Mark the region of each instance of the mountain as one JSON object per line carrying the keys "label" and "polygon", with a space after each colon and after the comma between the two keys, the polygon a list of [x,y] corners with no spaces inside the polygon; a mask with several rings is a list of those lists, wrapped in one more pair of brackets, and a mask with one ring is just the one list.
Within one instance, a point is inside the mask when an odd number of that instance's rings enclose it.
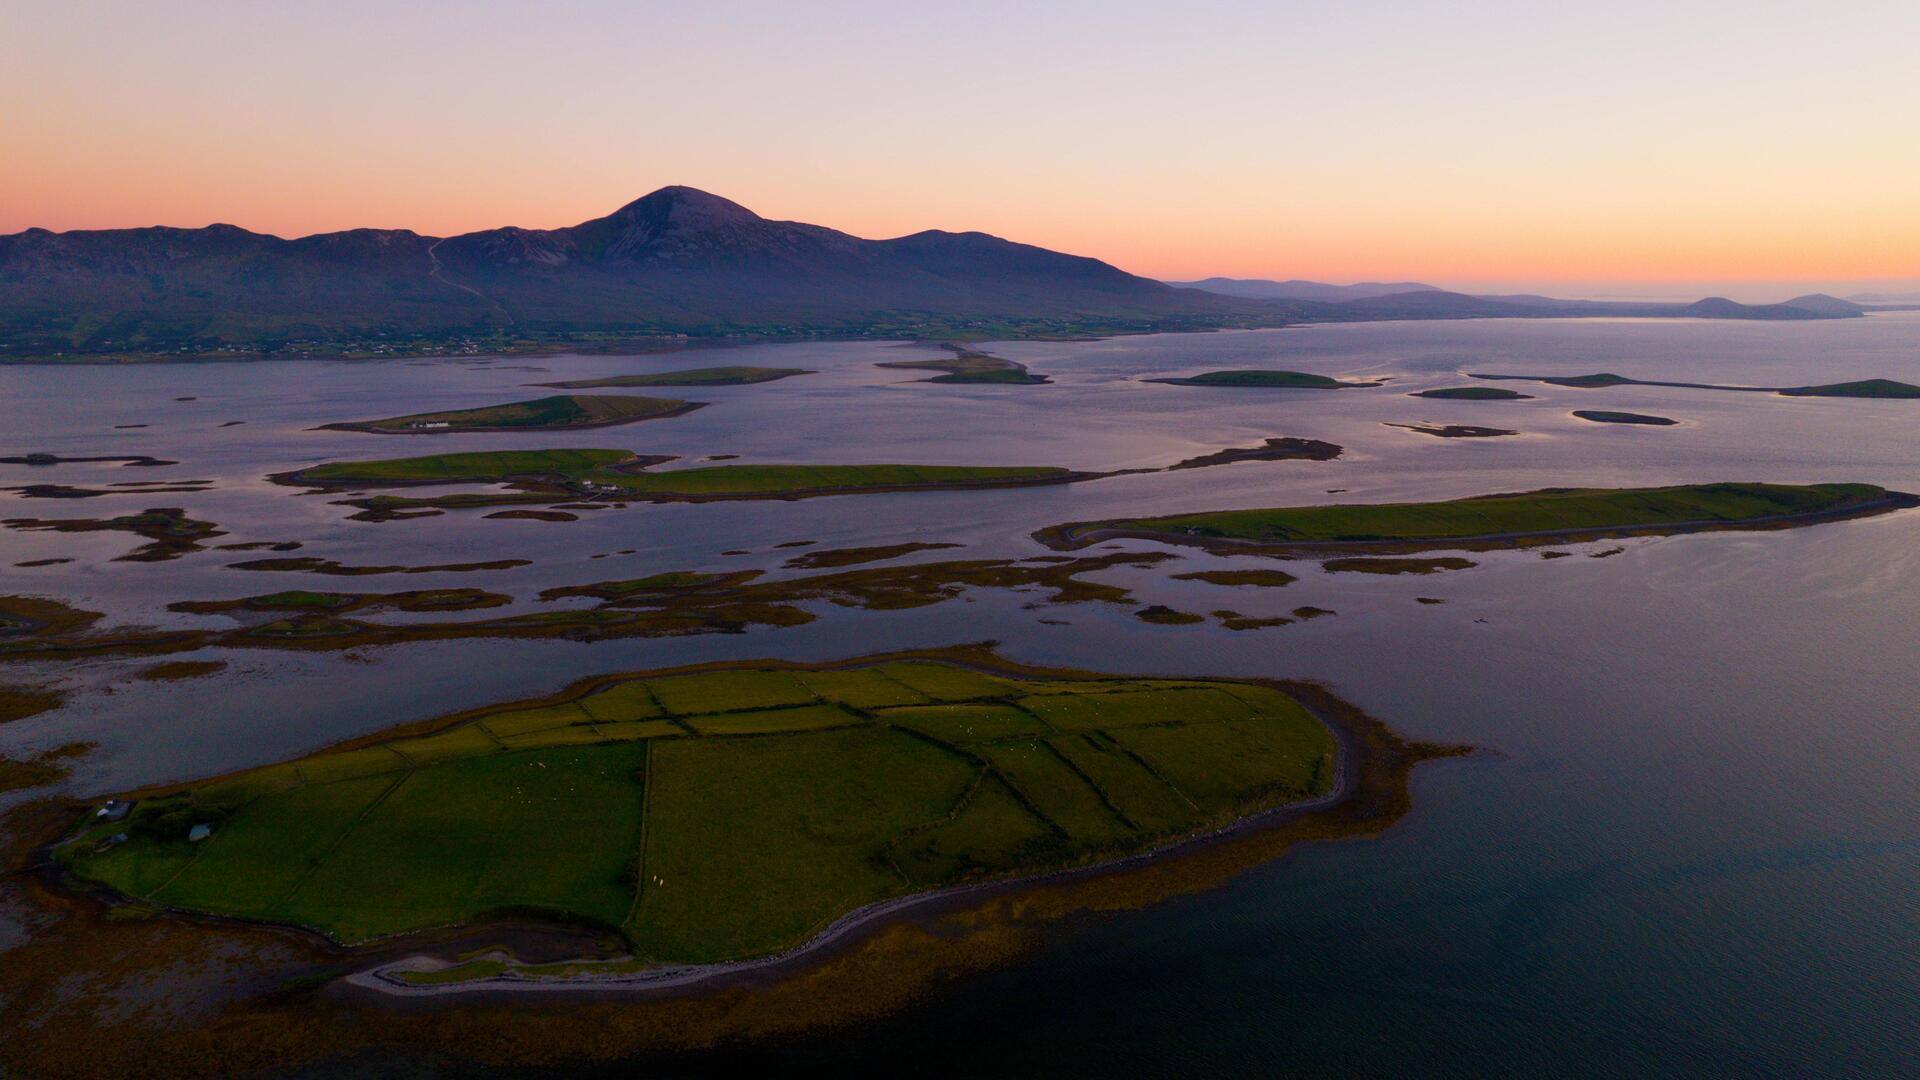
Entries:
{"label": "mountain", "polygon": [[1192,289],[1249,299],[1282,299],[1339,302],[1413,292],[1434,290],[1433,286],[1417,283],[1381,283],[1365,282],[1348,285],[1335,285],[1298,279],[1282,281],[1213,277],[1202,280],[1187,282],[1167,282],[1175,287]]}
{"label": "mountain", "polygon": [[437,239],[407,231],[358,230],[287,240],[226,225],[55,233],[37,229],[0,238],[0,356],[103,352],[276,351],[301,342],[346,349],[375,340],[577,340],[582,336],[797,334],[927,336],[960,333],[1094,333],[1277,324],[1282,319],[1257,303],[1173,288],[1100,262],[975,233],[924,232],[888,240],[867,240],[820,226],[765,219],[736,203],[692,188],[668,186],[597,219],[560,229],[502,228]]}
{"label": "mountain", "polygon": [[557,229],[500,228],[442,238],[401,230],[360,229],[288,240],[227,225],[54,233],[39,228],[0,238],[0,360],[79,356],[378,355],[466,350],[619,349],[666,337],[953,337],[1071,336],[1394,319],[1617,316],[1800,319],[1858,316],[1862,308],[1824,295],[1756,307],[1714,297],[1691,305],[1577,301],[1535,296],[1479,297],[1412,283],[1351,285],[1211,279],[1183,288],[1129,274],[1109,264],[972,232],[929,231],[874,241],[816,225],[767,219],[728,199],[687,187],[667,186],[600,218]]}
{"label": "mountain", "polygon": [[1848,301],[1864,304],[1891,303],[1913,303],[1920,302],[1920,292],[1890,293],[1881,292],[1857,294],[1847,297]]}

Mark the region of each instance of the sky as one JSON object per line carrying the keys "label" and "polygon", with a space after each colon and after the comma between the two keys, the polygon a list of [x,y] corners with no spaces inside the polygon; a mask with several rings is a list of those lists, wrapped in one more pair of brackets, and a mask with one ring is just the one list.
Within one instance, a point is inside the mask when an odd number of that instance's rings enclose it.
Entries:
{"label": "sky", "polygon": [[1531,288],[1580,295],[1727,295],[1764,301],[1806,291],[1920,290],[1920,3],[1541,3],[917,2],[364,2],[0,0],[0,231],[228,223],[288,236],[353,227],[405,227],[436,236],[509,224],[549,228],[599,216],[661,185],[686,184],[722,194],[761,213],[883,238],[929,228],[972,229],[1104,259],[1146,276],[1412,280],[1485,291]]}

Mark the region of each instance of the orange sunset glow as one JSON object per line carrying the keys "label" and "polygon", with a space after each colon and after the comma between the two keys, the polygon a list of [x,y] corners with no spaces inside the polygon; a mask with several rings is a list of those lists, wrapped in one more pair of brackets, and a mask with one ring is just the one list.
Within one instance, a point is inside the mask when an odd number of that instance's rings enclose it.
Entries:
{"label": "orange sunset glow", "polygon": [[1137,273],[1176,279],[1211,275],[1403,280],[1616,292],[1722,287],[1764,296],[1786,289],[1891,286],[1920,277],[1920,139],[1903,130],[1920,99],[1908,46],[1920,20],[1905,4],[1836,24],[1807,9],[1722,21],[1711,11],[1661,11],[1658,39],[1620,10],[1547,13],[1528,6],[1409,5],[1389,16],[1303,5],[1247,5],[1209,22],[1149,5],[983,5],[881,21],[874,6],[845,2],[808,9],[579,3],[536,14],[492,5],[422,5],[373,20],[379,5],[347,5],[338,13],[213,2],[161,9],[88,3],[8,6],[7,38],[33,44],[0,71],[9,168],[0,171],[0,231],[229,223],[286,236],[372,225],[445,235],[509,224],[552,228],[600,215],[655,187],[678,182],[723,194],[769,217],[815,222],[873,238],[931,228],[972,229],[1102,258]]}

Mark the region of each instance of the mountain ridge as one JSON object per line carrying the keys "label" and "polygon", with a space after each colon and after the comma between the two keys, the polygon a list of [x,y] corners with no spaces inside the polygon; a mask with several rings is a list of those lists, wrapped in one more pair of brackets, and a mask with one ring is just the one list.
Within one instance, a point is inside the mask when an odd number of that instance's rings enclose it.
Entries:
{"label": "mountain ridge", "polygon": [[287,239],[221,222],[195,229],[165,226],[60,232],[36,228],[0,237],[0,360],[268,355],[396,355],[454,351],[621,350],[678,338],[785,337],[987,338],[1094,335],[1280,326],[1299,321],[1501,317],[1571,317],[1606,314],[1740,318],[1827,318],[1859,313],[1857,306],[1831,297],[1801,297],[1789,305],[1749,306],[1721,300],[1662,305],[1474,297],[1416,284],[1267,283],[1330,290],[1330,299],[1222,295],[1136,276],[1102,261],[974,232],[927,230],[877,241],[809,223],[768,219],[735,202],[695,188],[670,185],[631,201],[606,215],[550,230],[509,226],[438,237],[403,229],[352,229]]}

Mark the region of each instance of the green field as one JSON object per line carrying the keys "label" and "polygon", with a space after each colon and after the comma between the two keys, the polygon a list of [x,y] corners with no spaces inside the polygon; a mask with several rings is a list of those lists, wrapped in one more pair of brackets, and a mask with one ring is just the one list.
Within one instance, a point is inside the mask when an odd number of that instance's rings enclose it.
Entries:
{"label": "green field", "polygon": [[1374,387],[1382,384],[1368,381],[1346,382],[1326,376],[1294,371],[1252,370],[1221,370],[1188,377],[1152,379],[1145,381],[1177,385],[1252,388],[1333,389]]}
{"label": "green field", "polygon": [[568,389],[631,387],[664,387],[744,385],[768,382],[790,377],[815,373],[806,369],[745,366],[720,366],[654,373],[625,375],[537,384],[541,386]]}
{"label": "green field", "polygon": [[620,932],[644,962],[707,962],[766,954],[801,942],[850,909],[912,892],[1118,857],[1261,809],[1327,792],[1334,780],[1335,743],[1326,726],[1282,691],[1228,681],[1014,678],[928,660],[821,669],[729,669],[605,679],[567,698],[497,706],[435,731],[318,754],[139,799],[125,822],[96,824],[57,851],[70,871],[144,904],[311,927],[345,943],[508,916],[551,918]]}
{"label": "green field", "polygon": [[1735,524],[1785,516],[1840,512],[1862,505],[1880,505],[1890,494],[1883,488],[1861,484],[1780,485],[1751,483],[1721,483],[1638,489],[1546,489],[1534,492],[1422,503],[1350,504],[1238,510],[1055,526],[1036,534],[1054,546],[1075,546],[1084,535],[1101,530],[1275,543],[1378,542],[1425,542],[1537,533],[1653,528],[1704,523]]}
{"label": "green field", "polygon": [[468,433],[610,426],[681,414],[701,405],[680,400],[634,396],[592,395],[557,395],[533,400],[472,409],[413,414],[385,419],[325,425],[329,428],[389,434]]}

